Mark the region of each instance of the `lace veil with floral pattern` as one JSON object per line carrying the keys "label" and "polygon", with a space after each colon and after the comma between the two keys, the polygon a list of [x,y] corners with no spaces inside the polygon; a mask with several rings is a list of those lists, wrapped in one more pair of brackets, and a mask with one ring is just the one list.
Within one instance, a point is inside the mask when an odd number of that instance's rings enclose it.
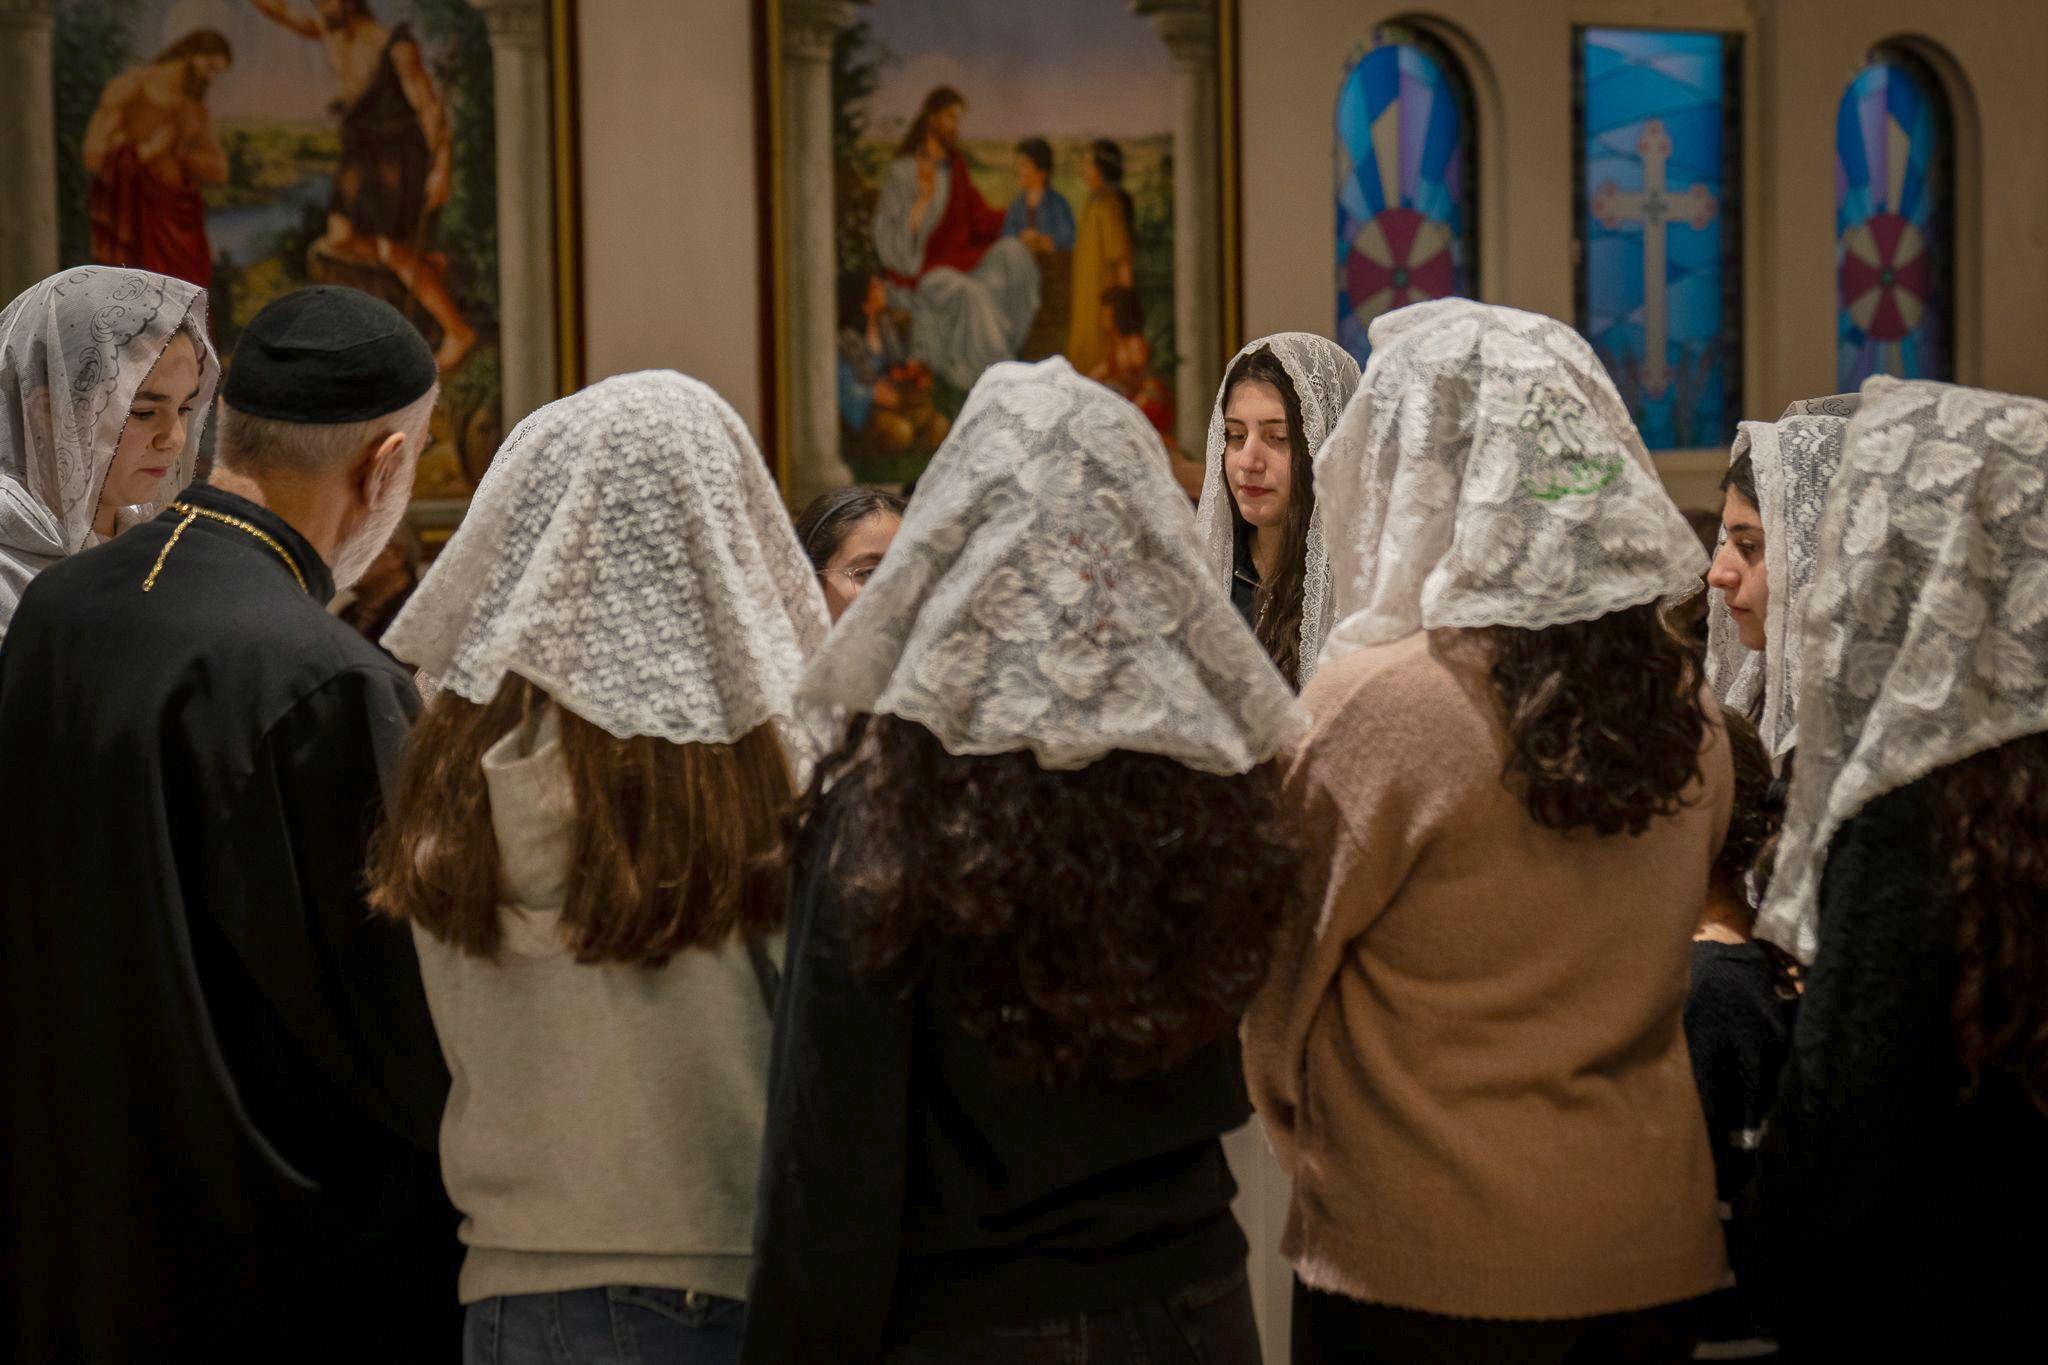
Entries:
{"label": "lace veil with floral pattern", "polygon": [[1813,581],[1797,626],[1806,663],[1798,712],[1798,754],[1774,876],[1756,927],[1758,934],[1810,963],[1818,947],[1818,892],[1829,844],[1843,824],[1870,801],[1963,759],[2048,728],[2048,402],[1957,386],[1877,377],[1866,383],[1821,520]]}
{"label": "lace veil with floral pattern", "polygon": [[[789,722],[804,662],[827,631],[823,597],[763,459],[737,413],[708,386],[674,372],[652,371],[614,377],[535,411],[514,430],[489,466],[462,524],[381,642],[394,654],[420,668],[423,686],[487,703],[510,672],[544,688],[553,701],[619,737],[652,736],[678,743],[730,743],[769,721]],[[790,724],[777,726],[800,767],[810,747]]]}
{"label": "lace veil with floral pattern", "polygon": [[1572,328],[1545,316],[1458,299],[1422,303],[1381,316],[1371,324],[1372,356],[1357,392],[1317,459],[1318,501],[1325,510],[1337,620],[1324,651],[1324,664],[1348,652],[1431,628],[1499,625],[1530,629],[1580,621],[1695,590],[1705,562],[1698,540],[1668,495],[1614,387],[1587,343]]}
{"label": "lace veil with floral pattern", "polygon": [[1035,364],[1003,363],[987,369],[924,475],[887,557],[812,662],[801,691],[804,712],[826,734],[852,713],[890,714],[926,727],[955,755],[1029,751],[1048,769],[1077,769],[1115,750],[1157,754],[1214,774],[1246,772],[1302,732],[1306,720],[1288,687],[1203,565],[1185,497],[1172,478],[1157,438],[1138,410],[1056,358]]}

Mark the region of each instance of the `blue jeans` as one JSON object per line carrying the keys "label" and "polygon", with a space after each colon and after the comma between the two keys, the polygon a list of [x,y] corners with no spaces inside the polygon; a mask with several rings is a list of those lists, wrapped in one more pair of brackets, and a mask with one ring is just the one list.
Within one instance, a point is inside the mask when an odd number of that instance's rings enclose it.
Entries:
{"label": "blue jeans", "polygon": [[746,1309],[742,1302],[702,1293],[665,1288],[616,1285],[565,1292],[494,1297],[471,1304],[466,1311],[463,1339],[463,1365],[736,1365]]}

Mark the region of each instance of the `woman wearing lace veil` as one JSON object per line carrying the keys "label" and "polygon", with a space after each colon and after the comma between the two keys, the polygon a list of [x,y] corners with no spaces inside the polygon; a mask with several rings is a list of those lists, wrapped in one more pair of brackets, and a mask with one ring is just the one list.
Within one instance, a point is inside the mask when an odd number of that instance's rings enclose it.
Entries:
{"label": "woman wearing lace veil", "polygon": [[372,857],[373,904],[411,922],[428,999],[453,1082],[440,1140],[445,1185],[464,1218],[465,1360],[611,1361],[617,1337],[637,1341],[642,1361],[711,1362],[736,1358],[746,1285],[771,1028],[772,944],[787,911],[778,850],[797,775],[784,739],[803,662],[827,630],[823,602],[762,459],[735,412],[706,386],[670,372],[614,377],[528,416],[491,463],[464,522],[385,637],[386,648],[419,667],[433,698],[411,739],[394,807]]}
{"label": "woman wearing lace veil", "polygon": [[1296,851],[1277,823],[1277,752],[1300,730],[1299,708],[1229,604],[1202,580],[1188,511],[1155,435],[1135,409],[1057,360],[990,367],[927,472],[888,556],[808,670],[803,693],[822,714],[852,717],[810,790],[794,849],[789,981],[779,1011],[758,1250],[744,1359],[751,1363],[1075,1359],[1256,1365],[1258,1351],[1221,1135],[1245,1121],[1236,1022],[1263,973]]}
{"label": "woman wearing lace veil", "polygon": [[1794,713],[1799,691],[1800,657],[1796,647],[1796,621],[1812,576],[1819,521],[1857,396],[1851,394],[1794,403],[1776,423],[1742,422],[1723,481],[1722,537],[1709,571],[1707,678],[1725,707],[1750,715],[1775,765],[1796,745]]}
{"label": "woman wearing lace veil", "polygon": [[2004,394],[1879,378],[1867,382],[1820,528],[1818,560],[1799,638],[1807,658],[1797,763],[1781,846],[1758,932],[1814,964],[1760,1158],[1758,1190],[1782,1339],[1816,1358],[1990,1359],[2009,1353],[2011,1313],[2048,1278],[2040,1231],[2048,1217],[2048,855],[2048,403]]}
{"label": "woman wearing lace veil", "polygon": [[64,271],[31,287],[0,312],[0,635],[32,577],[46,567],[154,514],[193,478],[204,423],[221,371],[206,329],[206,292],[182,281],[141,271],[93,266]]}
{"label": "woman wearing lace veil", "polygon": [[1312,462],[1358,383],[1358,365],[1340,346],[1312,333],[1281,333],[1254,341],[1241,350],[1225,373],[1209,428],[1204,479],[1197,516],[1207,562],[1284,676],[1298,689],[1312,676],[1330,620],[1328,571],[1322,521],[1311,476]]}
{"label": "woman wearing lace veil", "polygon": [[1317,462],[1338,619],[1305,702],[1314,727],[1289,766],[1288,807],[1303,828],[1306,911],[1280,939],[1272,975],[1246,1022],[1247,1069],[1255,1104],[1296,1189],[1284,1250],[1296,1266],[1295,1360],[1685,1359],[1691,1350],[1689,1303],[1726,1276],[1711,1161],[1679,1023],[1691,943],[1729,811],[1731,771],[1715,705],[1687,648],[1661,624],[1659,602],[1696,586],[1703,557],[1590,347],[1564,324],[1531,314],[1454,299],[1411,307],[1375,321],[1369,371]]}

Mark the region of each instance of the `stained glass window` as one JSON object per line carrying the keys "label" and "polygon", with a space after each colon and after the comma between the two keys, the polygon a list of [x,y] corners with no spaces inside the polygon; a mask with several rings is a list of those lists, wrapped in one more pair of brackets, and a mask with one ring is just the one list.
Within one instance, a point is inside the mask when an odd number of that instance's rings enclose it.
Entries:
{"label": "stained glass window", "polygon": [[1651,449],[1724,446],[1733,438],[1741,384],[1739,37],[1714,33],[1586,28],[1575,35],[1576,184],[1578,325],[1607,367]]}
{"label": "stained glass window", "polygon": [[1838,336],[1838,385],[1846,392],[1877,372],[1909,378],[1948,380],[1953,377],[1952,332],[1953,159],[1948,108],[1938,80],[1925,64],[1904,51],[1876,52],[1851,82],[1839,105],[1836,124]]}
{"label": "stained glass window", "polygon": [[1416,301],[1473,293],[1476,281],[1475,216],[1477,186],[1474,121],[1469,86],[1455,58],[1424,30],[1392,24],[1374,32],[1373,45],[1354,58],[1340,89],[1336,112],[1336,267],[1338,340],[1363,364],[1368,354],[1367,325],[1380,314]]}

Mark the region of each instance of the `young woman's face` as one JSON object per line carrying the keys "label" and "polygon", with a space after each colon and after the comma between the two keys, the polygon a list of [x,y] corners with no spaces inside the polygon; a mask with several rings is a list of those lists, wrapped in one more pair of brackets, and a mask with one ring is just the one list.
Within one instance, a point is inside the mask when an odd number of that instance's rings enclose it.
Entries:
{"label": "young woman's face", "polygon": [[1283,525],[1290,501],[1293,449],[1282,396],[1271,383],[1249,378],[1234,386],[1226,400],[1224,415],[1224,473],[1240,516],[1257,529]]}
{"label": "young woman's face", "polygon": [[189,335],[181,331],[172,339],[136,393],[100,498],[103,505],[127,506],[151,501],[183,451],[193,405],[199,395],[200,369],[198,349]]}
{"label": "young woman's face", "polygon": [[902,522],[893,512],[879,511],[870,514],[853,527],[832,554],[820,574],[830,618],[835,623],[860,594],[869,577],[880,563]]}
{"label": "young woman's face", "polygon": [[1105,183],[1099,167],[1092,154],[1081,158],[1081,176],[1084,186],[1092,190],[1102,188]]}
{"label": "young woman's face", "polygon": [[1764,554],[1765,538],[1758,509],[1736,489],[1726,489],[1721,522],[1726,536],[1714,557],[1707,580],[1710,586],[1722,593],[1743,645],[1752,650],[1764,650],[1769,591]]}

